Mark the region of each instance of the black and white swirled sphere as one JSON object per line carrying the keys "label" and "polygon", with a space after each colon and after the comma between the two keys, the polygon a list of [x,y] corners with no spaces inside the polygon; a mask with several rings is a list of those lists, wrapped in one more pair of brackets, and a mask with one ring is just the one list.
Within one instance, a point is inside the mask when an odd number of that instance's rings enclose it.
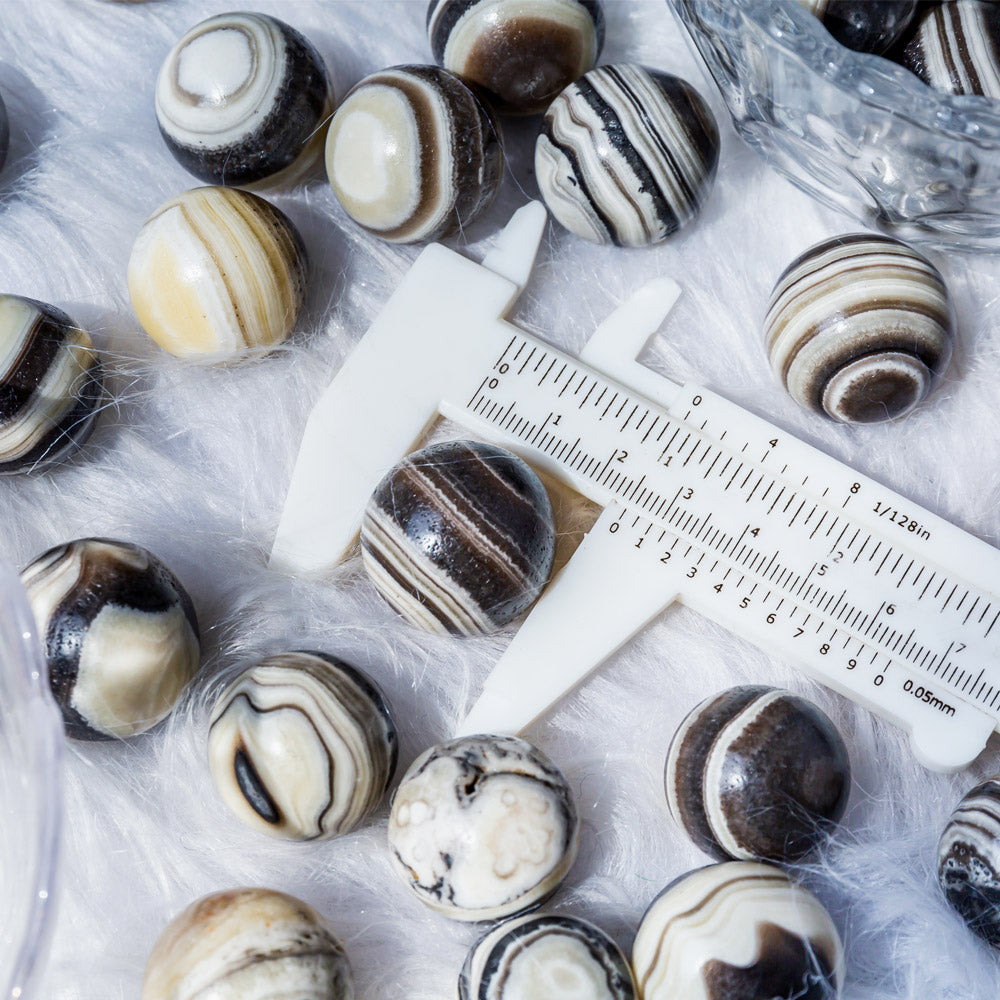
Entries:
{"label": "black and white swirled sphere", "polygon": [[327,839],[353,830],[377,804],[388,787],[397,758],[397,734],[385,698],[374,682],[359,670],[333,656],[317,652],[297,651],[272,656],[244,670],[220,695],[213,710],[208,743],[210,770],[221,797],[239,819],[264,833],[296,840]]}
{"label": "black and white swirled sphere", "polygon": [[604,41],[604,16],[600,0],[475,0],[430,0],[427,13],[428,37],[435,60],[450,71],[482,87],[500,112],[507,114],[533,114],[543,112],[561,90],[595,66]]}
{"label": "black and white swirled sphere", "polygon": [[729,862],[692,871],[667,886],[643,915],[632,950],[632,965],[641,1000],[836,1000],[843,977],[843,950],[837,929],[821,902],[775,867],[753,862]]}
{"label": "black and white swirled sphere", "polygon": [[140,1000],[341,1000],[353,1000],[355,994],[350,966],[342,945],[322,916],[300,899],[270,889],[248,888],[215,893],[198,900],[176,916],[162,932],[147,960]]}
{"label": "black and white swirled sphere", "polygon": [[498,920],[528,910],[552,894],[569,871],[578,849],[578,816],[572,793],[564,776],[545,755],[525,741],[515,737],[485,735],[459,738],[429,748],[411,765],[394,794],[387,835],[397,871],[421,901],[444,916],[462,921]]}
{"label": "black and white swirled sphere", "polygon": [[501,924],[486,934],[469,952],[459,979],[459,1000],[635,1000],[636,992],[631,970],[616,943],[599,928],[588,922],[574,917],[552,914],[523,916]]}
{"label": "black and white swirled sphere", "polygon": [[878,54],[886,52],[904,33],[912,20],[917,9],[917,0],[798,0],[801,4],[822,21],[832,36],[844,46],[853,50]]}
{"label": "black and white swirled sphere", "polygon": [[701,849],[720,859],[790,862],[802,857],[823,840],[845,811],[850,790],[850,763],[845,743],[829,718],[814,705],[784,690],[744,685],[705,699],[684,719],[673,738],[667,756],[664,782],[671,815]]}
{"label": "black and white swirled sphere", "polygon": [[455,75],[435,66],[410,66],[394,67],[364,78],[348,95],[331,121],[326,144],[326,165],[329,181],[341,206],[354,221],[377,236],[393,242],[406,243],[436,240],[468,226],[489,206],[500,187],[504,166],[500,128],[486,103]]}
{"label": "black and white swirled sphere", "polygon": [[700,95],[684,80],[631,63],[598,67],[567,87],[548,108],[536,145],[535,166],[540,192],[551,214],[571,232],[594,243],[634,247],[655,245],[674,233],[697,214],[712,188],[719,155],[719,133],[712,113]]}
{"label": "black and white swirled sphere", "polygon": [[804,407],[843,423],[867,423],[888,420],[904,415],[925,398],[951,358],[956,320],[945,280],[931,262],[901,241],[880,235],[854,234],[832,238],[807,249],[786,268],[773,289],[764,323],[764,335],[771,366],[792,397]]}
{"label": "black and white swirled sphere", "polygon": [[52,306],[14,295],[0,294],[0,474],[43,469],[62,461],[83,446],[93,429],[103,396],[100,361],[89,334],[77,327],[66,314]]}
{"label": "black and white swirled sphere", "polygon": [[947,0],[943,3],[929,5],[921,15],[916,30],[908,40],[897,60],[934,88],[945,93],[982,95],[1000,101],[1000,6],[986,0]]}
{"label": "black and white swirled sphere", "polygon": [[362,558],[367,573],[382,597],[408,622],[430,632],[472,635],[494,632],[520,615],[536,600],[550,575],[554,556],[555,526],[550,500],[538,476],[520,458],[498,447],[471,441],[454,441],[430,446],[403,459],[378,485],[365,511],[361,531]]}
{"label": "black and white swirled sphere", "polygon": [[333,109],[334,97],[320,54],[298,31],[274,17],[258,13],[232,12],[211,17],[195,26],[178,41],[161,67],[156,84],[155,107],[161,134],[174,157],[193,175],[210,184],[263,186],[292,180],[315,162],[323,147],[323,125]]}
{"label": "black and white swirled sphere", "polygon": [[200,657],[198,625],[192,601],[179,580],[156,556],[138,545],[98,538],[84,538],[48,550],[20,573],[46,655],[51,689],[61,709],[67,733],[77,739],[94,740],[128,737],[149,729],[167,715],[198,668]]}
{"label": "black and white swirled sphere", "polygon": [[975,787],[961,800],[950,817],[940,840],[938,850],[938,878],[949,904],[958,912],[973,931],[995,948],[1000,948],[1000,775],[988,779]]}

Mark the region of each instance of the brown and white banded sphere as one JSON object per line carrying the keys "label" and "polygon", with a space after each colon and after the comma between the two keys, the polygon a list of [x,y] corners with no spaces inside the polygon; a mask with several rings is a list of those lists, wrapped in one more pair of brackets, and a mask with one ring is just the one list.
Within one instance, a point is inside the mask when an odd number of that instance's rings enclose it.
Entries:
{"label": "brown and white banded sphere", "polygon": [[347,214],[365,229],[388,241],[406,243],[436,240],[470,225],[492,202],[502,181],[504,162],[499,125],[483,100],[455,75],[435,66],[398,66],[366,77],[349,93],[331,121],[326,144],[326,171],[335,195]]}
{"label": "brown and white banded sphere", "polygon": [[751,862],[730,862],[695,870],[669,884],[648,908],[641,921],[632,951],[632,964],[641,1000],[837,1000],[844,973],[843,951],[839,935],[829,914],[817,899],[774,866]]}
{"label": "brown and white banded sphere", "polygon": [[594,67],[604,43],[604,18],[600,0],[431,0],[427,13],[427,31],[434,59],[448,70],[482,87],[502,114],[541,114],[560,91]]}
{"label": "brown and white banded sphere", "polygon": [[815,706],[785,690],[744,685],[705,699],[683,720],[670,745],[666,762],[665,785],[669,808],[675,820],[701,849],[719,859],[793,861],[802,857],[823,840],[845,811],[850,790],[850,765],[846,746],[831,720]]}
{"label": "brown and white banded sphere", "polygon": [[808,249],[788,266],[774,286],[764,324],[764,337],[772,368],[792,397],[804,407],[843,423],[872,423],[903,416],[926,397],[951,358],[955,328],[954,310],[943,277],[930,261],[901,241],[881,235],[855,234],[831,238]]}
{"label": "brown and white banded sphere", "polygon": [[147,219],[134,244],[128,266],[128,289],[135,312],[143,328],[160,346],[178,357],[217,361],[230,360],[251,349],[267,349],[282,343],[293,329],[304,302],[307,266],[305,247],[295,226],[279,209],[250,192],[224,187],[201,187],[186,192],[164,203]]}
{"label": "brown and white banded sphere", "polygon": [[211,894],[188,906],[166,926],[149,956],[142,985],[141,1000],[315,1000],[353,1000],[355,994],[350,967],[342,945],[322,917],[305,903],[285,893],[259,888],[245,888]]}

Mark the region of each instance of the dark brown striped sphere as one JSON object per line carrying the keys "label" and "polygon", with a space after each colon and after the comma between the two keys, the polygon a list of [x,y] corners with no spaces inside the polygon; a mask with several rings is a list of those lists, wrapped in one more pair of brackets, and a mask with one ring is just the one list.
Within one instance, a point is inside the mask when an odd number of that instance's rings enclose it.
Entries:
{"label": "dark brown striped sphere", "polygon": [[366,509],[361,530],[362,559],[369,576],[379,593],[407,621],[428,631],[466,636],[494,632],[523,613],[537,599],[552,570],[555,538],[554,518],[548,495],[536,474],[518,457],[502,449],[473,441],[454,441],[431,446],[407,457],[390,471],[376,489]]}
{"label": "dark brown striped sphere", "polygon": [[944,279],[931,262],[904,243],[886,236],[854,234],[832,238],[808,249],[788,266],[774,286],[764,324],[764,337],[773,370],[795,400],[807,408],[838,421],[852,423],[878,422],[903,416],[926,397],[951,358],[955,328],[954,312]]}
{"label": "dark brown striped sphere", "polygon": [[833,37],[846,47],[853,50],[878,54],[885,53],[906,30],[917,9],[917,0],[798,0],[821,21]]}
{"label": "dark brown striped sphere", "polygon": [[435,240],[469,226],[489,205],[498,191],[503,175],[503,152],[499,126],[484,101],[454,74],[434,66],[399,66],[366,77],[348,95],[331,121],[326,144],[326,169],[331,186],[342,207],[353,220],[372,233],[392,242],[406,243]]}
{"label": "dark brown striped sphere", "polygon": [[823,840],[845,811],[850,789],[850,762],[844,742],[830,719],[815,706],[787,691],[765,687],[747,686],[730,689],[699,704],[682,722],[671,743],[667,756],[665,782],[668,804],[673,817],[699,847],[718,859],[792,861],[802,857]]}

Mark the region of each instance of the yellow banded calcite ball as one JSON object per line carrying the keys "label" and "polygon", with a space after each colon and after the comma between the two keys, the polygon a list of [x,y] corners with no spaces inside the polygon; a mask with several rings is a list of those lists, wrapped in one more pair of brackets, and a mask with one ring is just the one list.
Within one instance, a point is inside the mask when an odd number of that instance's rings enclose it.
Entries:
{"label": "yellow banded calcite ball", "polygon": [[127,273],[129,295],[139,323],[156,343],[178,357],[220,361],[232,359],[248,349],[267,349],[282,343],[294,327],[304,301],[307,267],[306,251],[298,231],[282,211],[258,196],[241,190],[219,187],[202,187],[187,191],[163,204],[146,221],[133,246]]}

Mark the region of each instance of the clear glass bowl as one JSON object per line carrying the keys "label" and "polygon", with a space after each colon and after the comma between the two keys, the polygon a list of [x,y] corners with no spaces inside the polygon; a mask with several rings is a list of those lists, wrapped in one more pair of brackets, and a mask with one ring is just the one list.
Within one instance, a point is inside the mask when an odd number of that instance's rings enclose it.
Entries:
{"label": "clear glass bowl", "polygon": [[16,572],[0,563],[0,897],[0,1000],[23,1000],[32,996],[31,989],[45,952],[53,908],[53,884],[56,872],[61,814],[61,759],[64,739],[61,716],[50,695],[40,644],[35,633],[35,624]]}
{"label": "clear glass bowl", "polygon": [[668,0],[721,90],[739,135],[772,165],[817,199],[854,217],[865,226],[938,248],[1000,252],[1000,104],[980,97],[944,95],[931,89],[910,72],[884,58],[848,50],[833,39],[821,22],[795,0]]}

